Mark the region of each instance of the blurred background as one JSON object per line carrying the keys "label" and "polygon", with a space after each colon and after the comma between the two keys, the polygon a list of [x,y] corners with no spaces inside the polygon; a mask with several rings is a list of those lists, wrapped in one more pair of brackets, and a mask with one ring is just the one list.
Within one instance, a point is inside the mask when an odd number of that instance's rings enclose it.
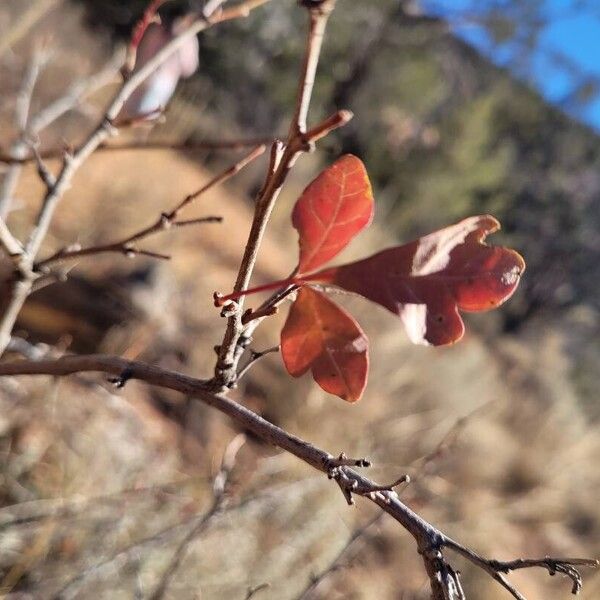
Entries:
{"label": "blurred background", "polygon": [[[600,62],[600,10],[595,0],[338,1],[326,38],[309,120],[314,123],[336,108],[351,108],[356,117],[297,163],[274,214],[254,278],[256,284],[287,275],[297,260],[296,236],[290,224],[290,208],[305,185],[342,152],[354,152],[367,164],[376,196],[376,223],[344,252],[345,261],[476,214],[491,213],[504,224],[491,243],[510,245],[524,255],[529,267],[516,296],[496,312],[467,317],[467,336],[454,347],[438,349],[410,346],[399,320],[357,298],[341,297],[371,337],[372,372],[364,399],[352,407],[322,392],[308,377],[292,381],[275,353],[258,362],[234,393],[235,397],[273,422],[331,452],[370,457],[372,477],[385,482],[407,472],[414,478],[401,497],[445,532],[491,558],[600,555],[600,367]],[[243,600],[256,585],[256,598],[427,599],[429,585],[411,537],[387,517],[364,530],[338,564],[335,557],[375,513],[364,501],[350,510],[336,487],[297,460],[249,438],[239,452],[228,490],[230,507],[203,521],[212,503],[212,484],[227,445],[239,432],[219,412],[136,381],[117,391],[102,375],[65,378],[2,378],[0,389],[0,590],[9,598],[204,598]],[[193,148],[203,141],[283,135],[292,110],[305,34],[305,15],[293,0],[274,0],[248,17],[212,28],[199,36],[199,70],[179,85],[161,123],[129,129],[117,140],[191,146],[185,149],[99,151],[78,173],[57,212],[43,256],[65,245],[103,243],[137,231],[241,156],[244,150]],[[73,264],[67,280],[38,290],[25,305],[15,332],[41,350],[114,353],[202,377],[210,376],[225,324],[212,304],[212,292],[231,290],[266,163],[263,157],[227,184],[212,190],[185,216],[223,215],[225,222],[169,232],[148,240],[144,247],[172,255],[170,262],[107,255]],[[41,150],[78,144],[95,124],[119,82],[114,54],[122,47],[146,2],[107,0],[3,0],[0,9],[0,151],[9,154],[18,135],[14,109],[36,52],[45,53],[32,93],[30,119],[67,92],[79,98],[67,112],[36,132]],[[43,191],[34,166],[3,165],[0,178],[15,180],[9,226],[22,239],[27,235]],[[570,582],[531,569],[510,576],[529,600],[569,598]],[[457,559],[469,598],[500,600],[508,595],[488,577]],[[253,349],[276,345],[285,311],[258,329]],[[600,576],[586,571],[582,599],[600,598]],[[174,0],[164,5],[165,19],[199,6]],[[303,596],[314,577],[330,568],[331,572]],[[80,99],[75,92],[79,81],[88,87]]]}

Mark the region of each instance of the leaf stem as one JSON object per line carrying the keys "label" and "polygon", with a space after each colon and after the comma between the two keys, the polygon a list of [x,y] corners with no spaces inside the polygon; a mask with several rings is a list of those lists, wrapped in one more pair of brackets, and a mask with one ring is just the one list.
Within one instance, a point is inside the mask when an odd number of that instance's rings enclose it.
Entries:
{"label": "leaf stem", "polygon": [[229,301],[233,301],[245,296],[257,293],[286,287],[292,285],[301,285],[305,283],[305,279],[293,277],[291,278],[280,280],[257,286],[243,290],[235,291],[224,296],[223,296],[215,292],[215,306],[222,306]]}

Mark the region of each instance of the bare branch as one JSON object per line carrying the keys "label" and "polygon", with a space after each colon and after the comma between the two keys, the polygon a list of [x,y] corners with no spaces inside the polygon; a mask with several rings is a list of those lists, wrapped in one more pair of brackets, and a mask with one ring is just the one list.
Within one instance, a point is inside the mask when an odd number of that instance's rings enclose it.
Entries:
{"label": "bare branch", "polygon": [[486,572],[510,592],[518,600],[526,599],[503,575],[519,569],[534,568],[545,568],[551,576],[561,573],[572,580],[571,594],[577,595],[582,589],[582,577],[576,567],[599,567],[600,561],[592,559],[570,558],[556,558],[546,557],[538,559],[517,559],[510,561],[501,561],[483,558],[472,550],[451,539],[446,539],[445,546],[453,550]]}
{"label": "bare branch", "polygon": [[[16,98],[14,120],[18,136],[11,148],[11,155],[22,157],[27,153],[27,127],[32,96],[39,74],[47,58],[47,51],[38,46],[33,51],[29,63],[25,72],[21,86]],[[20,174],[21,170],[18,164],[13,164],[5,174],[0,189],[0,218],[5,219],[9,212],[13,200],[13,196]]]}
{"label": "bare branch", "polygon": [[[274,136],[224,140],[206,140],[177,142],[160,140],[154,141],[137,141],[114,144],[101,144],[95,152],[140,151],[164,150],[187,151],[192,152],[206,150],[229,150],[234,151],[265,144],[273,144]],[[23,164],[35,161],[35,156],[31,153],[21,158],[14,157],[9,153],[0,153],[0,163],[7,164]],[[39,151],[39,156],[44,160],[64,157],[65,148],[51,148],[46,150]]]}
{"label": "bare branch", "polygon": [[149,597],[150,600],[161,600],[164,596],[191,543],[200,536],[212,519],[226,507],[228,499],[226,489],[229,478],[234,467],[237,455],[246,440],[245,434],[238,434],[228,445],[225,450],[220,469],[214,479],[213,486],[214,501],[211,507],[203,519],[198,522],[188,533],[179,544],[169,564],[154,591]]}
{"label": "bare branch", "polygon": [[144,255],[156,258],[170,258],[166,255],[135,248],[135,243],[152,235],[174,228],[206,223],[222,223],[222,217],[211,216],[185,220],[177,220],[179,213],[213,187],[229,179],[266,151],[264,146],[258,146],[241,159],[214,177],[198,190],[188,195],[170,211],[162,213],[153,225],[146,227],[123,239],[110,243],[82,248],[74,247],[64,248],[35,265],[35,270],[44,270],[55,263],[103,253],[119,253],[129,257]]}
{"label": "bare branch", "polygon": [[[101,70],[86,78],[75,81],[69,89],[59,98],[52,102],[31,119],[29,129],[32,134],[36,135],[66,113],[75,108],[84,100],[96,91],[113,81],[118,73],[119,67],[123,62],[122,52],[116,52]],[[56,150],[55,156],[59,157],[63,155],[64,150]],[[45,153],[41,153],[42,158],[52,158]]]}
{"label": "bare branch", "polygon": [[18,20],[10,30],[4,32],[0,41],[0,56],[2,56],[6,50],[15,44],[27,34],[33,26],[58,4],[64,0],[38,0],[31,3],[25,12],[19,16]]}
{"label": "bare branch", "polygon": [[271,584],[267,583],[263,583],[256,586],[250,587],[247,592],[245,598],[245,600],[249,600],[259,593],[260,592],[265,590],[269,588]]}
{"label": "bare branch", "polygon": [[296,600],[309,600],[322,582],[335,572],[346,567],[351,560],[359,543],[363,542],[365,537],[380,523],[385,513],[381,512],[360,527],[356,528],[345,544],[338,553],[329,565],[317,575],[313,576],[306,587],[296,598]]}
{"label": "bare branch", "polygon": [[[315,141],[331,130],[342,125],[351,117],[351,113],[340,111],[310,131],[306,132],[306,117],[311,98],[315,74],[321,48],[322,39],[330,13],[335,5],[335,0],[326,0],[308,9],[310,22],[297,100],[288,137],[283,148],[279,142],[273,145],[270,164],[263,187],[257,200],[252,224],[234,287],[234,292],[238,292],[248,287],[265,230],[271,214],[283,185],[292,166],[301,153],[310,150]],[[234,386],[237,370],[237,364],[242,353],[237,345],[244,331],[244,325],[242,321],[244,301],[241,297],[229,319],[215,368],[215,377],[222,387]]]}
{"label": "bare branch", "polygon": [[8,228],[4,220],[0,216],[0,244],[7,255],[12,258],[20,256],[23,251],[23,248],[19,241],[14,237]]}
{"label": "bare branch", "polygon": [[[212,391],[216,387],[214,381],[201,380],[146,364],[106,355],[90,355],[86,356],[67,356],[54,360],[29,361],[25,360],[0,364],[0,375],[45,375],[60,376],[85,372],[104,372],[119,376],[126,372],[128,379],[140,379],[150,384],[177,391],[208,404],[232,418],[241,429],[250,431],[266,443],[276,446],[294,455],[312,467],[330,476],[332,472],[331,466],[339,459],[296,436],[271,423],[244,406],[219,393]],[[347,500],[353,501],[353,496],[360,496],[376,504],[405,528],[415,540],[431,583],[433,600],[459,599],[464,596],[457,573],[447,562],[443,554],[445,548],[454,550],[490,574],[505,587],[509,586],[502,573],[521,568],[544,567],[550,572],[560,572],[570,577],[574,583],[573,590],[580,590],[581,578],[576,567],[586,566],[595,567],[600,563],[592,559],[557,559],[519,560],[505,563],[483,558],[453,540],[409,508],[389,486],[381,486],[347,466],[336,466],[335,479]]]}
{"label": "bare branch", "polygon": [[72,154],[65,154],[64,161],[54,184],[47,190],[33,230],[20,255],[14,259],[17,267],[17,276],[13,284],[10,303],[0,322],[0,355],[4,352],[10,340],[10,334],[22,307],[31,290],[37,275],[34,271],[35,260],[48,230],[58,203],[69,186],[74,175],[87,158],[109,137],[117,133],[113,123],[129,97],[155,70],[193,36],[213,25],[228,20],[246,16],[251,10],[265,3],[269,0],[247,0],[234,7],[220,12],[217,16],[207,19],[203,17],[196,20],[184,31],[168,43],[139,70],[124,82],[111,101],[104,116],[87,138]]}
{"label": "bare branch", "polygon": [[260,351],[250,350],[250,356],[248,362],[244,366],[238,373],[236,378],[236,382],[239,382],[259,360],[265,356],[272,353],[277,353],[280,349],[279,345]]}
{"label": "bare branch", "polygon": [[335,1],[328,0],[313,7],[309,6],[310,24],[306,45],[306,49],[299,84],[297,100],[288,136],[290,140],[306,133],[308,112],[323,40],[329,16],[335,6]]}
{"label": "bare branch", "polygon": [[243,158],[215,177],[204,186],[197,191],[189,195],[167,215],[169,218],[174,219],[178,216],[179,212],[186,207],[209,189],[214,186],[221,183],[236,174],[251,162],[263,154],[266,149],[265,145],[259,145]]}

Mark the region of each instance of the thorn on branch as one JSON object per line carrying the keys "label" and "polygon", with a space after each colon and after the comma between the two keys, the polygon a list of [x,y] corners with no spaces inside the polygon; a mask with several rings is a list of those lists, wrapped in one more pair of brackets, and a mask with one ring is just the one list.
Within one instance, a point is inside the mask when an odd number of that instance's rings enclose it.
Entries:
{"label": "thorn on branch", "polygon": [[108,378],[108,381],[113,384],[116,388],[120,389],[124,388],[127,382],[132,378],[133,374],[132,370],[129,368],[125,368],[119,376],[113,377]]}
{"label": "thorn on branch", "polygon": [[[224,318],[230,318],[235,316],[239,312],[240,308],[239,304],[235,300],[230,300],[223,304],[221,309],[220,316]],[[215,295],[215,305],[218,306],[216,297]]]}
{"label": "thorn on branch", "polygon": [[343,451],[337,458],[331,457],[327,462],[325,466],[328,470],[332,470],[336,468],[341,466],[345,466],[367,468],[371,466],[372,464],[368,459],[364,458],[351,458],[347,457]]}

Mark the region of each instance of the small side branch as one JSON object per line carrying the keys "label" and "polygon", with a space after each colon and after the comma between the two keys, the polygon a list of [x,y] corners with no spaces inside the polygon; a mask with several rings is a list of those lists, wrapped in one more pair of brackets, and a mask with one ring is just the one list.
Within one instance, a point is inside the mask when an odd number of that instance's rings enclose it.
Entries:
{"label": "small side branch", "polygon": [[556,558],[546,557],[538,559],[517,559],[510,561],[500,561],[493,559],[486,559],[468,548],[451,539],[446,539],[445,546],[453,550],[487,573],[508,591],[518,600],[527,600],[505,576],[513,571],[522,569],[537,568],[545,569],[551,576],[561,574],[569,578],[572,583],[571,593],[575,595],[579,594],[583,584],[582,577],[579,571],[579,567],[599,567],[599,561],[592,559],[570,558]]}
{"label": "small side branch", "polygon": [[313,576],[305,588],[296,598],[296,600],[310,600],[317,589],[326,579],[336,572],[348,566],[356,551],[356,547],[362,542],[364,542],[366,537],[380,524],[385,513],[380,511],[378,514],[362,526],[354,530],[351,536],[329,565],[317,575]]}
{"label": "small side branch", "polygon": [[[9,251],[15,263],[15,277],[9,292],[11,300],[0,320],[0,356],[9,344],[12,330],[22,307],[32,289],[38,274],[34,270],[36,259],[49,229],[56,209],[75,174],[94,151],[110,137],[117,134],[114,124],[126,101],[147,78],[192,37],[212,26],[224,21],[247,16],[251,10],[264,4],[269,0],[246,0],[227,10],[220,11],[218,15],[209,18],[201,17],[197,19],[184,31],[168,43],[147,62],[144,66],[125,81],[113,97],[104,115],[85,140],[74,152],[65,154],[63,162],[53,184],[49,186],[45,194],[33,228],[21,251],[15,256]],[[5,228],[0,227],[1,241],[5,246],[9,242]]]}
{"label": "small side branch", "polygon": [[214,518],[226,508],[228,502],[227,487],[230,476],[234,468],[237,455],[246,440],[244,434],[238,434],[228,445],[225,450],[220,469],[213,481],[213,504],[203,519],[196,524],[190,530],[178,546],[153,593],[149,596],[149,600],[162,600],[191,543],[203,533]]}
{"label": "small side branch", "polygon": [[[112,144],[104,143],[97,148],[96,152],[141,151],[166,150],[195,152],[205,150],[214,151],[227,150],[236,151],[264,144],[268,145],[274,142],[275,136],[263,136],[261,137],[225,140],[206,140],[177,142],[169,141],[137,141]],[[36,160],[35,156],[30,153],[20,159],[8,152],[0,152],[0,163],[7,164],[23,164],[32,162]],[[65,150],[61,148],[50,148],[39,151],[39,156],[44,160],[63,157]]]}
{"label": "small side branch", "polygon": [[242,379],[257,362],[265,356],[272,353],[277,353],[280,349],[279,345],[260,351],[250,350],[250,356],[248,361],[244,367],[238,372],[236,380],[238,382]]}
{"label": "small side branch", "polygon": [[[41,70],[47,59],[47,52],[40,47],[34,50],[23,78],[21,86],[16,99],[14,120],[15,127],[18,133],[18,137],[11,147],[11,154],[17,157],[23,157],[27,152],[28,130],[29,113],[34,89]],[[18,164],[12,164],[4,176],[0,189],[0,217],[5,220],[11,208],[14,193],[21,171]]]}
{"label": "small side branch", "polygon": [[84,247],[70,247],[61,249],[49,257],[35,264],[35,271],[44,271],[56,263],[105,253],[118,253],[130,257],[141,255],[162,259],[168,259],[169,255],[138,249],[134,244],[152,235],[172,229],[207,223],[222,223],[222,216],[210,216],[186,220],[178,219],[180,212],[212,188],[229,179],[266,151],[264,146],[258,146],[241,159],[214,177],[198,190],[188,195],[170,211],[161,213],[155,223],[136,232],[125,238],[107,244]]}

